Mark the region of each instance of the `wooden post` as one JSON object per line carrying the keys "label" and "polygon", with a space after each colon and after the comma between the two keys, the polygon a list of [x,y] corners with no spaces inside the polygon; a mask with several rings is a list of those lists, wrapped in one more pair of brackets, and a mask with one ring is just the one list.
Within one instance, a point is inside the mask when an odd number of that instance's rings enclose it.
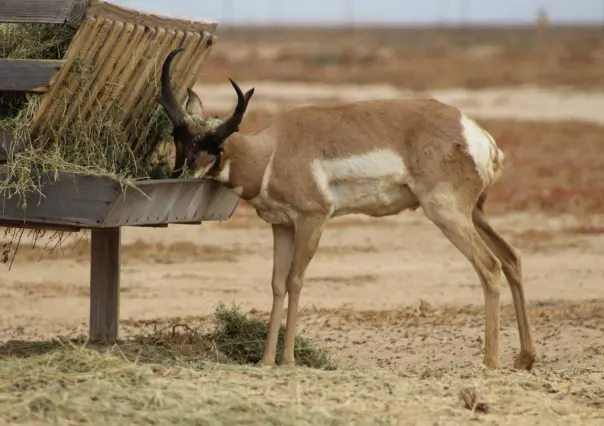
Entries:
{"label": "wooden post", "polygon": [[118,339],[120,271],[121,261],[121,227],[114,228],[96,229],[91,230],[91,265],[90,288],[90,318],[89,335],[91,341],[108,340]]}

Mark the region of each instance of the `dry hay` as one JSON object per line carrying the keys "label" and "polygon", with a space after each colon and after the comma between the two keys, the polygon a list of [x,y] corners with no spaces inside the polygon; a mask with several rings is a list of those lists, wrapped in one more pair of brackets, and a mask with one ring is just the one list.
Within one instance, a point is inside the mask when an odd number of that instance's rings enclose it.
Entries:
{"label": "dry hay", "polygon": [[[102,114],[90,113],[86,116],[75,116],[65,130],[59,133],[53,128],[32,135],[31,130],[32,121],[40,106],[41,93],[0,92],[0,138],[4,131],[13,135],[13,142],[6,154],[6,159],[0,167],[0,194],[6,198],[17,197],[24,210],[32,202],[29,196],[40,192],[40,180],[47,171],[51,179],[58,179],[59,172],[108,177],[117,181],[123,186],[132,185],[134,180],[151,178],[158,179],[170,177],[170,156],[169,147],[161,143],[171,139],[172,125],[162,108],[153,102],[146,111],[141,111],[131,131],[127,131],[121,120],[122,113],[116,106]],[[2,23],[0,27],[0,58],[21,59],[63,59],[68,48],[75,36],[77,29],[69,24],[26,24]],[[10,234],[12,243],[3,247],[2,262],[13,261],[24,233],[21,229],[10,228],[4,234]],[[77,57],[71,66],[70,73],[78,76],[84,81],[93,77],[93,65]],[[64,232],[55,233],[53,244],[61,245],[66,239]],[[134,151],[131,134],[140,134],[143,141]],[[43,236],[43,232],[31,231],[35,240]]]}
{"label": "dry hay", "polygon": [[[604,397],[602,373],[579,366],[565,371],[540,373],[475,371],[461,376],[454,372],[438,378],[424,378],[381,369],[328,371],[306,368],[263,368],[203,362],[195,364],[188,362],[157,363],[162,359],[129,359],[119,344],[103,352],[81,346],[64,345],[26,357],[5,357],[0,365],[0,420],[5,424],[37,424],[45,421],[60,424],[121,424],[220,425],[225,424],[284,425],[415,424],[419,425],[464,424],[474,421],[502,424],[535,425],[539,424],[596,425],[604,420],[603,408],[587,403]],[[475,388],[489,407],[488,413],[468,409],[459,399],[459,393],[468,387]]]}
{"label": "dry hay", "polygon": [[[63,337],[58,337],[49,342],[28,342],[12,341],[0,348],[0,357],[6,356],[30,357],[55,350],[83,346],[103,352],[119,350],[120,355],[129,361],[173,366],[178,365],[194,369],[204,368],[203,362],[216,362],[233,365],[257,364],[261,359],[268,326],[267,321],[256,318],[252,315],[245,315],[235,306],[228,308],[222,302],[217,307],[211,319],[214,328],[208,330],[207,325],[199,324],[193,325],[191,320],[174,318],[159,328],[159,321],[153,322],[151,331],[143,332],[139,329],[139,333],[130,338],[118,341],[115,345],[101,342],[89,343],[84,336],[69,340]],[[298,334],[295,339],[295,355],[297,365],[320,369],[335,369],[334,365],[327,351],[315,347],[313,343]],[[281,357],[285,328],[281,326],[278,337],[277,360]]]}
{"label": "dry hay", "polygon": [[[3,167],[3,178],[0,184],[0,192],[7,197],[18,195],[26,208],[27,200],[23,195],[38,189],[40,174],[45,171],[62,172],[110,177],[124,185],[131,184],[133,179],[164,178],[169,176],[169,152],[157,152],[158,144],[171,138],[171,124],[167,116],[158,104],[152,103],[140,116],[148,119],[136,119],[133,131],[127,131],[121,121],[122,112],[116,107],[102,114],[90,113],[85,116],[78,116],[71,120],[67,129],[59,133],[54,129],[46,129],[42,132],[31,135],[31,122],[39,108],[41,95],[36,93],[2,92],[0,96],[0,131],[12,132],[14,141],[8,153],[6,163]],[[16,59],[62,59],[77,30],[68,24],[59,25],[41,24],[0,24],[0,57]],[[79,76],[84,82],[88,78],[93,78],[93,65],[77,57],[71,66],[70,73]],[[132,146],[131,134],[140,134],[144,142],[135,151]],[[87,96],[83,93],[77,96]]]}
{"label": "dry hay", "polygon": [[[261,368],[242,364],[256,362],[267,324],[242,316],[237,309],[219,306],[214,316],[217,325],[208,331],[189,325],[181,319],[173,319],[162,328],[136,335],[113,345],[88,344],[84,341],[8,342],[0,347],[0,422],[7,424],[34,424],[45,422],[60,424],[164,424],[179,425],[266,424],[293,425],[304,424],[327,425],[370,424],[465,424],[475,421],[491,424],[547,425],[597,425],[604,421],[604,381],[601,370],[578,359],[571,367],[555,370],[543,362],[532,372],[504,370],[492,372],[475,367],[450,370],[438,375],[427,375],[403,369],[332,369],[331,363],[313,364],[300,353],[300,342],[296,355],[303,364],[320,368]],[[315,361],[325,358],[307,341]]]}

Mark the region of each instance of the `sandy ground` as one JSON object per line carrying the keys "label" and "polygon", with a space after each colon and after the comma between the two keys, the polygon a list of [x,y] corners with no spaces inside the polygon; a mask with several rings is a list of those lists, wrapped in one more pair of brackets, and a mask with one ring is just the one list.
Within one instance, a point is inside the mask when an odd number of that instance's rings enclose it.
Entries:
{"label": "sandy ground", "polygon": [[[604,91],[573,91],[562,89],[543,89],[527,85],[519,87],[481,89],[473,90],[459,89],[435,90],[421,93],[402,90],[388,84],[373,84],[363,85],[343,84],[339,85],[284,82],[272,82],[238,81],[244,91],[252,87],[256,88],[253,100],[254,111],[259,109],[275,112],[285,108],[316,103],[347,102],[379,98],[407,97],[431,97],[458,107],[476,118],[505,118],[523,120],[573,120],[604,123]],[[195,90],[203,100],[205,106],[212,109],[227,110],[234,108],[236,99],[232,86],[227,82],[223,84],[197,84]]]}
{"label": "sandy ground", "polygon": [[[415,368],[429,364],[431,368],[478,363],[482,339],[482,294],[477,277],[470,265],[418,210],[392,218],[373,220],[358,216],[339,218],[332,222],[324,235],[320,250],[309,268],[302,297],[304,312],[302,330],[318,338],[329,347],[336,347],[340,362],[346,365],[369,366],[374,363]],[[223,223],[207,223],[199,227],[173,226],[167,230],[131,228],[123,229],[124,254],[121,314],[127,333],[150,320],[172,317],[191,317],[211,314],[218,302],[240,304],[243,310],[269,311],[271,302],[270,283],[272,255],[272,239],[270,228],[250,212],[243,210],[235,218]],[[577,357],[596,356],[602,362],[604,343],[602,312],[604,265],[599,262],[604,252],[602,236],[574,234],[578,221],[570,217],[551,218],[517,214],[493,218],[493,224],[522,251],[527,296],[532,307],[540,353],[568,364]],[[87,242],[74,235],[63,244],[63,253],[53,253],[22,247],[10,272],[4,272],[0,302],[0,338],[46,338],[54,334],[69,334],[87,331],[89,260]],[[517,340],[511,308],[505,307],[503,336],[504,362],[509,365]],[[501,303],[507,307],[512,301],[504,283]],[[590,218],[592,225],[601,226],[604,218]],[[548,319],[553,315],[557,318],[553,323]]]}

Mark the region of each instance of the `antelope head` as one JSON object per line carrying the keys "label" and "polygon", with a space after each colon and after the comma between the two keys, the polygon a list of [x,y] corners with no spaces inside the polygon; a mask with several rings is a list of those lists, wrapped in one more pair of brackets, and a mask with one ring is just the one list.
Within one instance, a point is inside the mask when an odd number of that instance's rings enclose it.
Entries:
{"label": "antelope head", "polygon": [[171,65],[176,55],[185,49],[177,48],[170,53],[163,64],[161,82],[161,94],[157,97],[157,101],[164,109],[173,124],[173,135],[176,151],[176,155],[172,178],[176,178],[182,175],[185,163],[188,170],[193,170],[196,176],[203,176],[210,172],[218,172],[221,166],[221,156],[225,142],[232,134],[239,131],[239,127],[247,108],[248,103],[254,92],[254,87],[244,94],[239,87],[233,80],[229,79],[237,95],[237,105],[232,115],[224,120],[214,117],[207,117],[204,113],[203,105],[200,99],[192,89],[188,88],[188,100],[184,108],[178,101],[171,86],[170,75]]}

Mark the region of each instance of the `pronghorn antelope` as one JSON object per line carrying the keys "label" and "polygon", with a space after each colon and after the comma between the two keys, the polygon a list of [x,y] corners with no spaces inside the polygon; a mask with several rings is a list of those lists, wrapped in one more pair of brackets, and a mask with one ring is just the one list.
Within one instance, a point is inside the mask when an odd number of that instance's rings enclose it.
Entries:
{"label": "pronghorn antelope", "polygon": [[183,49],[177,49],[169,54],[163,65],[162,90],[158,100],[174,124],[173,136],[178,147],[176,169],[186,164],[195,174],[221,182],[251,204],[262,219],[272,225],[274,244],[272,280],[273,302],[261,365],[274,365],[278,335],[286,294],[289,300],[281,365],[294,365],[294,341],[300,295],[306,270],[317,249],[325,224],[330,218],[355,213],[378,217],[397,214],[403,210],[422,208],[426,215],[470,262],[480,278],[485,298],[485,342],[484,365],[491,369],[500,368],[499,330],[500,326],[500,276],[502,269],[511,287],[520,337],[520,351],[515,361],[515,368],[531,369],[536,355],[523,287],[520,255],[490,225],[484,213],[484,205],[489,188],[500,175],[504,156],[489,133],[457,109],[431,99],[406,100],[402,99],[364,101],[334,106],[310,106],[297,108],[276,117],[272,125],[259,132],[249,135],[238,133],[239,127],[254,91],[243,92],[231,79],[238,101],[234,113],[227,120],[205,117],[201,100],[190,88],[185,108],[175,99],[170,83],[171,60]]}

